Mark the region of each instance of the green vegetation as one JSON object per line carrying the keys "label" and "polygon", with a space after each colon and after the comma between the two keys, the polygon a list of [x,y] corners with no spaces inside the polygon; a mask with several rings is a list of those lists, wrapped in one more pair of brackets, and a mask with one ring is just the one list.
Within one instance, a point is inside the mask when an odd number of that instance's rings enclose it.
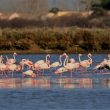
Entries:
{"label": "green vegetation", "polygon": [[0,31],[0,51],[3,52],[5,51],[6,52],[18,51],[22,53],[24,52],[31,53],[51,53],[56,52],[54,53],[62,52],[66,51],[64,52],[76,53],[76,49],[78,53],[79,52],[85,53],[86,52],[93,52],[97,53],[102,52],[110,52],[110,29],[86,29],[88,28],[83,29],[79,28],[72,27],[68,28],[45,28],[21,29],[12,29],[8,28],[2,29]]}

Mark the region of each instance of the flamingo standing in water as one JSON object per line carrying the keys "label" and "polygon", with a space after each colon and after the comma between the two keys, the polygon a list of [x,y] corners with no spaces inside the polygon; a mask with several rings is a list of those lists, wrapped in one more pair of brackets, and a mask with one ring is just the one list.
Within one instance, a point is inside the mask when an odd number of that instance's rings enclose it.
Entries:
{"label": "flamingo standing in water", "polygon": [[14,57],[9,59],[6,55],[7,62],[5,63],[9,64],[16,63],[16,59],[17,53],[14,53],[13,56]]}
{"label": "flamingo standing in water", "polygon": [[55,62],[50,65],[52,67],[51,71],[54,67],[55,69],[55,71],[57,67],[62,66],[62,62],[61,58],[64,56],[62,55],[59,56],[59,61],[57,62]]}
{"label": "flamingo standing in water", "polygon": [[14,72],[20,71],[22,69],[21,65],[11,64],[7,64],[6,67],[7,65],[7,70],[12,72],[12,77],[13,79]]}
{"label": "flamingo standing in water", "polygon": [[109,60],[108,58],[108,66],[110,70],[110,53],[108,56]]}
{"label": "flamingo standing in water", "polygon": [[[67,54],[64,62],[64,66],[69,72],[70,70],[71,77],[72,79],[72,71],[78,68],[79,68],[80,64],[76,62],[69,62],[69,56]],[[71,61],[71,60],[70,59],[70,61]]]}
{"label": "flamingo standing in water", "polygon": [[0,63],[3,63],[3,56],[1,54],[0,59]]}
{"label": "flamingo standing in water", "polygon": [[7,70],[7,65],[3,63],[3,57],[1,55],[0,60],[0,72],[2,72],[2,76],[4,73],[7,78],[6,72]]}
{"label": "flamingo standing in water", "polygon": [[[45,60],[40,60],[34,63],[34,70],[36,70],[38,72],[40,68],[43,68],[44,64],[45,64],[45,66],[47,66],[47,64],[46,63],[48,63],[49,64],[49,61],[48,58],[50,58],[50,55],[48,54],[46,55]],[[49,67],[50,65],[48,65]],[[43,65],[42,64],[43,64]],[[42,65],[42,66],[41,66]]]}
{"label": "flamingo standing in water", "polygon": [[110,69],[110,61],[106,59],[103,60],[103,61],[94,67],[94,70],[102,70],[103,73],[103,69]]}
{"label": "flamingo standing in water", "polygon": [[62,75],[63,72],[67,72],[67,69],[65,67],[61,67],[57,69],[54,73],[56,74],[60,74],[62,77]]}
{"label": "flamingo standing in water", "polygon": [[90,67],[91,63],[92,65],[92,57],[91,59],[92,55],[90,54],[87,55],[89,59],[87,60],[83,60],[82,62],[80,56],[81,58],[82,54],[79,54],[79,60],[80,66],[86,69],[87,72],[87,68]]}

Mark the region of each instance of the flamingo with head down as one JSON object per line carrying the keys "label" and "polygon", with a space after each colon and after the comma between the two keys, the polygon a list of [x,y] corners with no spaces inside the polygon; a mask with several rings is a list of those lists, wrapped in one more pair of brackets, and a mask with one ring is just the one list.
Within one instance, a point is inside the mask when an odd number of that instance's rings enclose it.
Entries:
{"label": "flamingo with head down", "polygon": [[[94,67],[94,70],[102,70],[103,71],[105,69],[110,69],[110,60],[104,59],[103,61]],[[109,55],[108,56],[109,58]]]}
{"label": "flamingo with head down", "polygon": [[28,70],[22,73],[23,77],[27,76],[31,76],[32,78],[36,78],[37,77],[35,73],[31,70]]}
{"label": "flamingo with head down", "polygon": [[28,59],[22,59],[20,62],[21,67],[22,65],[22,69],[24,69],[24,65],[25,65],[29,68],[27,69],[33,68],[33,62]]}

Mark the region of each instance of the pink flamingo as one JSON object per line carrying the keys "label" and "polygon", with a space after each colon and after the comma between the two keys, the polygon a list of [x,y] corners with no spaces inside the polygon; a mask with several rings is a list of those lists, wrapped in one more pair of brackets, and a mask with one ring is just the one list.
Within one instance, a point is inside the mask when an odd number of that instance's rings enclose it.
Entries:
{"label": "pink flamingo", "polygon": [[7,61],[6,63],[8,64],[12,63],[16,63],[16,58],[17,54],[15,53],[14,52],[13,56],[14,57],[9,59],[6,55]]}
{"label": "pink flamingo", "polygon": [[61,74],[61,77],[63,72],[67,72],[67,69],[65,67],[61,67],[59,68],[53,73],[57,74]]}
{"label": "pink flamingo", "polygon": [[72,70],[74,70],[78,68],[79,68],[79,66],[80,64],[76,62],[69,62],[69,58],[67,54],[64,62],[64,66],[69,72],[70,70],[71,77],[72,79]]}
{"label": "pink flamingo", "polygon": [[2,76],[4,73],[7,78],[6,72],[7,70],[7,65],[6,65],[2,63],[0,63],[0,71],[2,72]]}
{"label": "pink flamingo", "polygon": [[107,68],[105,69],[110,69],[109,62],[109,60],[105,59],[103,61],[94,67],[94,70],[101,70]]}
{"label": "pink flamingo", "polygon": [[110,53],[108,56],[109,60],[108,58],[108,65],[110,69]]}
{"label": "pink flamingo", "polygon": [[62,55],[59,56],[59,61],[57,62],[55,62],[50,65],[52,67],[51,71],[54,67],[56,70],[56,67],[62,66],[62,62],[61,58],[64,56]]}
{"label": "pink flamingo", "polygon": [[[46,59],[46,61],[44,63],[40,64],[39,65],[38,69],[43,70],[43,74],[44,72],[44,70],[50,69],[50,60]],[[48,55],[47,58],[50,58],[50,55]]]}
{"label": "pink flamingo", "polygon": [[16,70],[16,72],[21,70],[22,67],[20,65],[12,64],[8,64],[7,66],[7,70],[12,72],[12,77],[13,79],[13,74]]}
{"label": "pink flamingo", "polygon": [[87,68],[90,67],[91,63],[92,65],[92,57],[91,59],[92,55],[90,54],[88,54],[88,58],[90,59],[81,61],[81,58],[80,58],[82,55],[83,54],[79,54],[79,57],[80,66],[86,69],[87,72]]}
{"label": "pink flamingo", "polygon": [[45,60],[40,60],[34,63],[34,70],[38,71],[41,67],[41,69],[45,67],[42,67],[45,65],[46,67],[48,62],[49,65],[47,66],[50,66],[48,58],[50,58],[50,56],[51,55],[47,54]]}
{"label": "pink flamingo", "polygon": [[31,76],[32,78],[36,78],[36,74],[31,70],[28,70],[22,73],[24,78],[24,76]]}
{"label": "pink flamingo", "polygon": [[20,63],[20,66],[21,64],[23,70],[24,66],[25,64],[28,68],[29,70],[32,66],[33,68],[33,62],[28,59],[22,59]]}
{"label": "pink flamingo", "polygon": [[3,63],[3,56],[1,54],[0,59],[0,63]]}

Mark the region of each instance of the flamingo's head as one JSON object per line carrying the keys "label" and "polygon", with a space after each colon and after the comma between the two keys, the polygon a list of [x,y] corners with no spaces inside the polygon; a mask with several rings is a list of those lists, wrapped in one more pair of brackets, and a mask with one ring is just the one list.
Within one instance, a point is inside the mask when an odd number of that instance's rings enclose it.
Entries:
{"label": "flamingo's head", "polygon": [[90,57],[92,57],[92,54],[90,53],[87,55]]}
{"label": "flamingo's head", "polygon": [[109,59],[110,58],[110,54],[108,54]]}
{"label": "flamingo's head", "polygon": [[17,56],[17,53],[15,51],[13,55],[16,56]]}
{"label": "flamingo's head", "polygon": [[82,54],[79,54],[79,56],[82,56]]}
{"label": "flamingo's head", "polygon": [[67,55],[68,54],[64,53],[60,56],[62,56],[66,57]]}
{"label": "flamingo's head", "polygon": [[48,55],[46,56],[50,58],[50,54],[46,54]]}

